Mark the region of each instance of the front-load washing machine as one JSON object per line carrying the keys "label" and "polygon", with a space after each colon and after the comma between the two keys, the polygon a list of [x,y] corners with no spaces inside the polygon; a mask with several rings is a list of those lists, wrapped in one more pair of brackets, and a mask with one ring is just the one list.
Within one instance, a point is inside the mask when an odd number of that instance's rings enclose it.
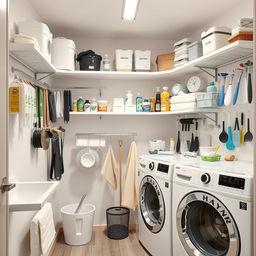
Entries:
{"label": "front-load washing machine", "polygon": [[167,158],[147,155],[140,157],[138,175],[139,197],[139,209],[138,213],[139,231],[139,240],[146,250],[153,256],[172,256],[171,221],[171,204],[172,192],[171,181],[174,168],[174,164]]}
{"label": "front-load washing machine", "polygon": [[173,182],[173,256],[253,256],[252,248],[253,242],[252,238],[253,234],[252,227],[252,184],[253,168],[252,164],[237,162],[229,165],[211,169],[207,167],[176,166],[174,171]]}

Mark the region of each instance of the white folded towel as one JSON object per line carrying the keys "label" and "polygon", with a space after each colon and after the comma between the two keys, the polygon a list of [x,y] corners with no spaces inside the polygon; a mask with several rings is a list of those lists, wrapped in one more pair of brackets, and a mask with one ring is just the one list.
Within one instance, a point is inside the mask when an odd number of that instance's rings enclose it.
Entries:
{"label": "white folded towel", "polygon": [[187,103],[183,103],[171,104],[171,111],[182,110],[184,110],[196,108],[197,104],[196,102],[189,102]]}
{"label": "white folded towel", "polygon": [[124,189],[122,199],[122,206],[125,206],[131,209],[135,210],[138,204],[138,193],[137,180],[138,160],[138,156],[137,147],[135,142],[132,142],[130,148],[127,161],[126,168],[126,176]]}
{"label": "white folded towel", "polygon": [[45,255],[48,251],[53,241],[56,234],[56,232],[53,219],[53,214],[52,207],[50,203],[46,203],[40,211],[36,214],[31,223],[30,230],[30,238],[31,256],[41,256]]}
{"label": "white folded towel", "polygon": [[196,96],[200,94],[203,94],[199,92],[200,93],[193,93],[183,94],[176,96],[172,96],[170,100],[171,104],[180,103],[192,102],[196,102]]}
{"label": "white folded towel", "polygon": [[112,187],[115,189],[117,188],[118,171],[118,167],[111,145],[110,145],[108,149],[106,157],[102,168],[101,173]]}

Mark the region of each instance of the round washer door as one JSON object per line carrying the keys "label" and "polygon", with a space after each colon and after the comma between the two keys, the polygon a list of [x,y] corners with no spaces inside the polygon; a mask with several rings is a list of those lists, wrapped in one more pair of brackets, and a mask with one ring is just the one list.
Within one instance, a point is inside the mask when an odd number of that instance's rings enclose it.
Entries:
{"label": "round washer door", "polygon": [[160,232],[164,224],[165,218],[165,208],[164,199],[160,188],[159,185],[156,180],[152,177],[148,175],[144,177],[140,184],[140,192],[139,197],[141,214],[145,224],[149,230],[153,233],[157,233]]}
{"label": "round washer door", "polygon": [[185,249],[189,256],[236,256],[240,255],[240,236],[235,221],[229,211],[222,202],[212,195],[206,192],[196,191],[185,196],[180,203],[177,210],[176,219],[177,228],[179,237]]}

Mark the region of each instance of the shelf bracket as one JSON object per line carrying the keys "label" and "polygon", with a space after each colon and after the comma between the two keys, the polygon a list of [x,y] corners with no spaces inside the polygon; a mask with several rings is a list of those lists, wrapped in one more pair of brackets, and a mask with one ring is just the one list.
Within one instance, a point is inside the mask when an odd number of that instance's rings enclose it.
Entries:
{"label": "shelf bracket", "polygon": [[[218,68],[213,68],[200,66],[196,66],[197,68],[206,73],[215,79],[215,82],[217,82],[218,76]],[[207,69],[214,70],[214,75],[207,70]]]}
{"label": "shelf bracket", "polygon": [[[42,72],[36,72],[35,75],[35,79],[36,81],[40,81],[54,74],[55,72],[46,73]],[[38,78],[38,74],[39,76],[41,74],[46,74],[46,75],[40,78]]]}
{"label": "shelf bracket", "polygon": [[[219,128],[220,126],[218,123],[218,113],[216,112],[212,112],[214,113],[207,113],[209,114],[205,113],[197,113],[204,118],[208,119],[215,123],[215,126]],[[214,118],[210,116],[210,115],[214,115]]]}

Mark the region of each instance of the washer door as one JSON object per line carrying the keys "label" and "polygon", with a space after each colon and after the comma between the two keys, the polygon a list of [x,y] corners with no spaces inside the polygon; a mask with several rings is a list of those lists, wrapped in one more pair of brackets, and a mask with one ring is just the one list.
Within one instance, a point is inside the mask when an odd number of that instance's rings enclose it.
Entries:
{"label": "washer door", "polygon": [[142,217],[147,227],[152,233],[156,233],[160,232],[164,224],[165,218],[165,210],[164,199],[160,188],[157,182],[153,177],[149,176],[145,176],[141,182],[140,187],[140,208]]}
{"label": "washer door", "polygon": [[185,196],[180,203],[177,211],[176,220],[179,237],[185,249],[189,256],[236,256],[240,255],[240,238],[236,223],[229,211],[217,198],[208,193],[199,191],[200,192],[193,192]]}

